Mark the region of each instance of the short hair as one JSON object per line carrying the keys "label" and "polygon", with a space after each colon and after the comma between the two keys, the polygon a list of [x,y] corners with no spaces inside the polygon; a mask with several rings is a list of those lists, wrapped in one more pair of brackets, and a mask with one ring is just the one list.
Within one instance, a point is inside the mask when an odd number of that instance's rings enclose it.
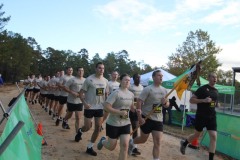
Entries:
{"label": "short hair", "polygon": [[122,79],[127,76],[131,77],[127,74],[125,73],[120,76],[120,80],[122,80]]}
{"label": "short hair", "polygon": [[133,80],[135,80],[139,74],[140,77],[140,74],[136,73],[133,75]]}
{"label": "short hair", "polygon": [[152,77],[153,77],[158,73],[160,72],[161,74],[161,70],[156,70],[152,73]]}
{"label": "short hair", "polygon": [[67,66],[66,69],[67,71],[69,68],[73,68],[71,66]]}
{"label": "short hair", "polygon": [[102,65],[104,65],[103,62],[98,62],[95,67],[95,68],[99,67],[97,66],[101,64]]}
{"label": "short hair", "polygon": [[212,72],[211,71],[208,75],[208,79],[209,78],[212,76],[217,76],[216,73]]}
{"label": "short hair", "polygon": [[115,72],[117,72],[119,75],[118,71],[115,70],[111,72],[111,74]]}
{"label": "short hair", "polygon": [[78,66],[76,70],[78,71],[80,68],[84,68],[80,66],[79,68]]}

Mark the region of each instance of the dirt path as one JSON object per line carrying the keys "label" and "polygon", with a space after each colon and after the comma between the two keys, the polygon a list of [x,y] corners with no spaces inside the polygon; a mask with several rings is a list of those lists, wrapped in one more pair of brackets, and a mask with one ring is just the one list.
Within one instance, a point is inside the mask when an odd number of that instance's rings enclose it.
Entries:
{"label": "dirt path", "polygon": [[[90,156],[85,153],[86,147],[88,143],[93,130],[89,131],[82,136],[83,140],[78,143],[74,141],[75,132],[74,129],[74,115],[69,122],[71,129],[69,130],[62,129],[61,125],[57,127],[54,120],[45,112],[39,104],[31,105],[29,104],[30,109],[37,123],[41,122],[43,126],[43,132],[48,145],[42,147],[42,159],[45,160],[94,160],[104,160],[117,159],[119,151],[119,144],[114,151],[109,151],[103,148],[101,151],[98,151],[95,144],[94,148],[97,152],[99,156],[95,157]],[[161,143],[161,160],[204,160],[208,159],[208,152],[201,148],[200,150],[195,150],[188,148],[185,155],[181,155],[179,151],[179,143],[180,139],[164,133],[163,139]],[[152,138],[151,136],[145,144],[138,145],[140,150],[142,154],[136,157],[128,156],[129,160],[152,160]],[[0,88],[0,99],[6,107],[9,102],[13,97],[17,96],[19,92],[16,86],[5,86],[4,88]],[[222,156],[216,156],[214,160],[223,160]],[[105,135],[105,130],[103,130],[99,138]],[[0,127],[0,133],[2,132],[3,124]],[[2,117],[2,110],[0,116]],[[83,121],[80,122],[83,124]]]}

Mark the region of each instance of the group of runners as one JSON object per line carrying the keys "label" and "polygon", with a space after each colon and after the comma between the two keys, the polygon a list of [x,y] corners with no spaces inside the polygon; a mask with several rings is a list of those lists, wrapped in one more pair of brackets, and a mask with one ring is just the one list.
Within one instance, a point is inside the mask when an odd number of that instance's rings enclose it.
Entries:
{"label": "group of runners", "polygon": [[[169,102],[167,96],[167,90],[161,86],[163,75],[160,70],[155,70],[152,75],[153,80],[153,84],[144,88],[140,83],[140,74],[133,74],[133,84],[130,84],[130,76],[127,74],[120,74],[116,71],[111,72],[111,80],[109,81],[103,76],[104,72],[104,64],[100,62],[96,64],[95,73],[84,79],[84,68],[80,67],[77,68],[77,74],[73,77],[73,67],[66,67],[66,75],[64,71],[59,71],[53,76],[39,76],[35,78],[34,74],[23,82],[29,87],[26,90],[26,98],[30,103],[34,104],[38,102],[55,121],[56,127],[62,122],[62,129],[70,129],[68,121],[75,112],[75,128],[76,134],[74,138],[76,142],[80,141],[87,131],[94,127],[91,137],[90,142],[87,146],[86,153],[93,156],[97,156],[97,152],[93,148],[97,141],[97,148],[100,151],[103,147],[111,151],[116,148],[119,139],[120,142],[119,160],[127,159],[127,154],[136,156],[141,154],[137,145],[146,142],[150,134],[152,134],[153,140],[153,160],[160,160],[160,144],[163,134],[162,111],[163,107],[169,107]],[[205,127],[207,122],[203,121],[197,129],[194,135],[180,143],[180,151],[184,155],[186,147],[194,138],[199,137],[203,127]],[[200,90],[196,95],[191,98],[191,103],[211,103],[212,99],[208,96],[206,100],[198,100]],[[102,129],[104,121],[106,124],[105,128],[106,132],[106,136],[100,137],[98,143],[97,140]],[[66,115],[63,115],[63,110],[65,103],[67,107]],[[84,118],[83,124],[81,127],[81,112],[83,112]],[[209,152],[214,155],[215,149],[214,148]],[[209,130],[214,130],[213,123]],[[210,74],[210,77],[216,77],[215,74]],[[214,131],[209,135],[214,136]],[[215,101],[217,102],[216,96],[214,95]],[[137,132],[140,127],[140,134]],[[212,87],[214,88],[214,83]]]}

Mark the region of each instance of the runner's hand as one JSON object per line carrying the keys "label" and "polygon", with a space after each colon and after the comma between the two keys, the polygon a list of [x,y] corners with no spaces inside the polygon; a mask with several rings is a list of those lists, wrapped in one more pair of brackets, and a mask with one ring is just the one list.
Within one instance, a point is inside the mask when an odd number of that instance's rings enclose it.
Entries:
{"label": "runner's hand", "polygon": [[141,116],[138,120],[140,125],[143,125],[145,122],[145,118],[144,120]]}
{"label": "runner's hand", "polygon": [[203,103],[208,103],[212,102],[212,98],[208,97],[206,97],[203,101],[205,102]]}
{"label": "runner's hand", "polygon": [[120,115],[124,117],[128,115],[128,112],[124,110],[123,110],[119,112]]}
{"label": "runner's hand", "polygon": [[90,104],[86,104],[85,102],[84,107],[84,109],[88,109],[92,107],[91,106]]}
{"label": "runner's hand", "polygon": [[79,97],[79,93],[72,91],[71,94],[75,96],[75,97]]}
{"label": "runner's hand", "polygon": [[163,107],[167,102],[167,99],[165,97],[161,99],[161,103]]}

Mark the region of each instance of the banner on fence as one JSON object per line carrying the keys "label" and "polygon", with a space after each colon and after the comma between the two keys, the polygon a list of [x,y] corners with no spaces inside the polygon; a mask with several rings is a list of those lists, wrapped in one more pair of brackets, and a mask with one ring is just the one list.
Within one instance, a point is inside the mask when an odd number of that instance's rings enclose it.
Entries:
{"label": "banner on fence", "polygon": [[8,119],[3,132],[0,138],[0,143],[2,144],[3,142],[20,120],[24,122],[25,124],[17,134],[8,147],[3,153],[0,157],[0,160],[11,160],[15,159],[32,160],[41,160],[42,138],[42,137],[37,134],[33,121],[33,120],[30,114],[28,106],[26,102],[23,93],[22,95],[15,104],[15,105]]}

